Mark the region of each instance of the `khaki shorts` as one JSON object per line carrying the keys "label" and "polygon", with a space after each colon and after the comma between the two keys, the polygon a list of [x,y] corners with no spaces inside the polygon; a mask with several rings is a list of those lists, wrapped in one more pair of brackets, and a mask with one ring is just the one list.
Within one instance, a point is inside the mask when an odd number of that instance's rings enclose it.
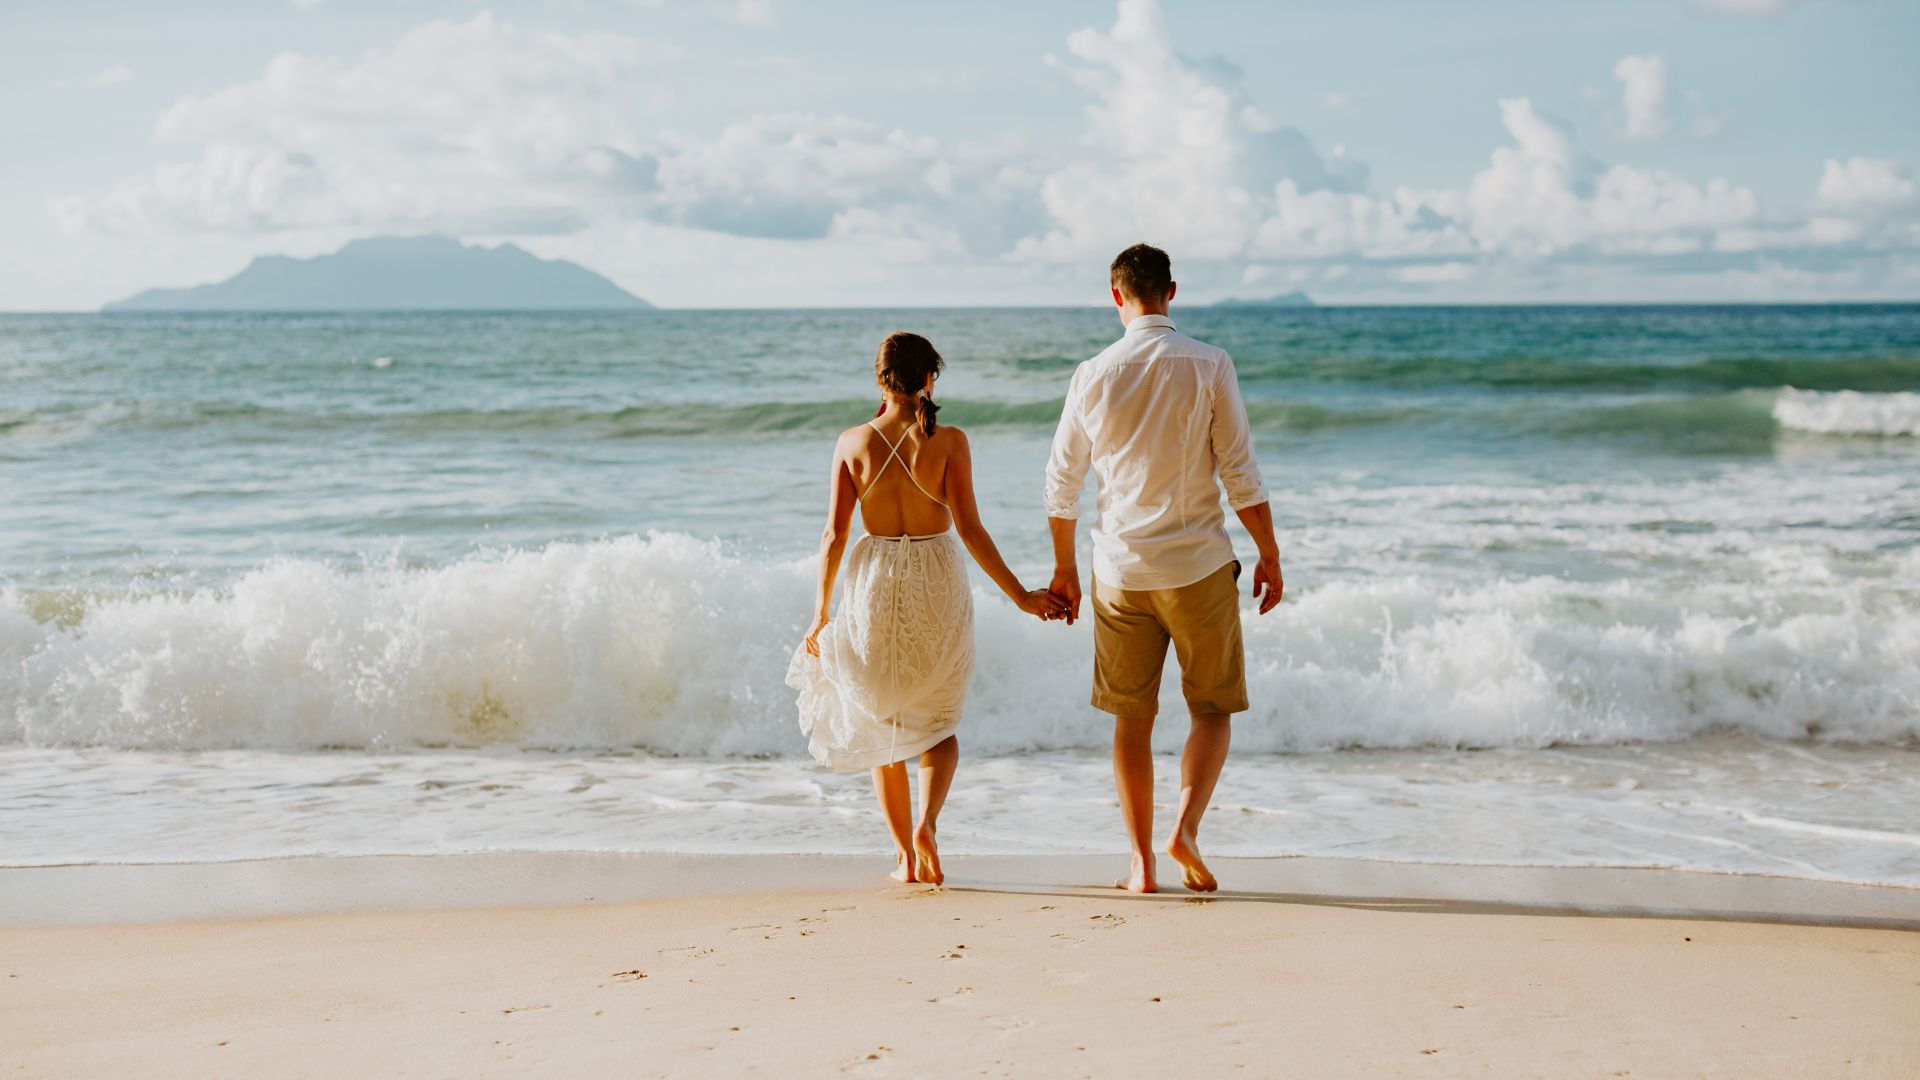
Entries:
{"label": "khaki shorts", "polygon": [[1183,693],[1191,713],[1232,713],[1248,710],[1236,580],[1241,567],[1234,561],[1198,582],[1176,588],[1140,591],[1121,590],[1095,580],[1093,586],[1095,660],[1092,699],[1093,708],[1117,715],[1141,717],[1157,715],[1161,679],[1169,641],[1173,646],[1181,669]]}

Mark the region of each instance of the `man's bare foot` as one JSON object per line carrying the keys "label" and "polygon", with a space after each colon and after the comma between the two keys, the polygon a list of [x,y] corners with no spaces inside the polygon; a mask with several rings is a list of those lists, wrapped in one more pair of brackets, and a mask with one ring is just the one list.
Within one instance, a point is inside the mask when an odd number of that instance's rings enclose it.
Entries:
{"label": "man's bare foot", "polygon": [[921,883],[940,884],[945,880],[941,869],[934,831],[931,827],[923,825],[916,830],[914,837],[914,879]]}
{"label": "man's bare foot", "polygon": [[1158,891],[1155,876],[1154,860],[1151,855],[1143,856],[1135,854],[1132,859],[1132,867],[1129,876],[1116,880],[1115,887],[1138,893],[1153,893]]}
{"label": "man's bare foot", "polygon": [[897,868],[889,874],[892,879],[902,883],[913,883],[917,881],[914,870],[914,864],[910,855],[904,851],[897,855]]}
{"label": "man's bare foot", "polygon": [[1166,850],[1182,867],[1183,884],[1188,890],[1196,892],[1215,892],[1218,887],[1217,881],[1207,868],[1198,850],[1196,838],[1184,831],[1176,831],[1168,842]]}

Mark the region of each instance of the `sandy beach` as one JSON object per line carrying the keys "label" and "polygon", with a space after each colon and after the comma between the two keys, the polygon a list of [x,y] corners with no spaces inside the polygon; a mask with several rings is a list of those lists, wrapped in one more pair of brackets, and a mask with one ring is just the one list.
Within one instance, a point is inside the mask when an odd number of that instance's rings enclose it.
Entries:
{"label": "sandy beach", "polygon": [[[621,1075],[824,1074],[1098,1076],[1240,1071],[1248,1075],[1909,1077],[1920,1061],[1920,892],[1644,871],[1528,871],[1285,860],[1230,860],[1222,877],[1253,886],[1203,899],[1178,891],[1142,898],[1094,886],[1102,859],[953,859],[948,887],[895,886],[870,873],[869,859],[765,858],[757,888],[751,860],[704,857],[493,856],[464,859],[303,859],[241,864],[7,869],[0,918],[0,1059],[21,1076]],[[516,893],[533,899],[517,906],[465,906]],[[1494,889],[1515,899],[1498,904],[1457,898]]]}

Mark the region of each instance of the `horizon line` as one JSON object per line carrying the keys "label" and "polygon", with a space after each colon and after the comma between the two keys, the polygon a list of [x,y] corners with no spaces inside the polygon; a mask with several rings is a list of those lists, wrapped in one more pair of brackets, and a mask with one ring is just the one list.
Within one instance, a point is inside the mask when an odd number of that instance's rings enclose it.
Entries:
{"label": "horizon line", "polygon": [[[507,314],[619,314],[642,317],[664,313],[814,311],[1109,311],[1111,304],[980,304],[682,306],[527,308],[481,307],[467,308],[193,308],[108,311],[103,308],[37,309],[0,308],[0,316],[98,315],[120,317],[168,315]],[[1499,308],[1569,308],[1636,307],[1647,308],[1742,307],[1920,306],[1920,296],[1910,298],[1614,300],[1508,300],[1312,302],[1300,305],[1242,301],[1180,305],[1176,311],[1273,311],[1297,313],[1336,309]]]}

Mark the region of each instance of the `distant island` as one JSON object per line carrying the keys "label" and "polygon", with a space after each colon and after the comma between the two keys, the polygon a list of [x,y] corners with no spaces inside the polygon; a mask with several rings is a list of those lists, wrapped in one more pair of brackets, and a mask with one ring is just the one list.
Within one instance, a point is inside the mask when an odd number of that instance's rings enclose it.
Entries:
{"label": "distant island", "polygon": [[510,243],[489,248],[439,236],[369,238],[351,241],[335,253],[302,259],[276,255],[257,257],[239,273],[223,281],[186,288],[150,289],[103,306],[103,311],[526,310],[652,310],[652,305],[575,262],[542,259]]}
{"label": "distant island", "polygon": [[1218,301],[1208,306],[1215,308],[1263,308],[1286,307],[1315,307],[1315,303],[1305,293],[1296,291],[1265,298],[1229,298]]}

